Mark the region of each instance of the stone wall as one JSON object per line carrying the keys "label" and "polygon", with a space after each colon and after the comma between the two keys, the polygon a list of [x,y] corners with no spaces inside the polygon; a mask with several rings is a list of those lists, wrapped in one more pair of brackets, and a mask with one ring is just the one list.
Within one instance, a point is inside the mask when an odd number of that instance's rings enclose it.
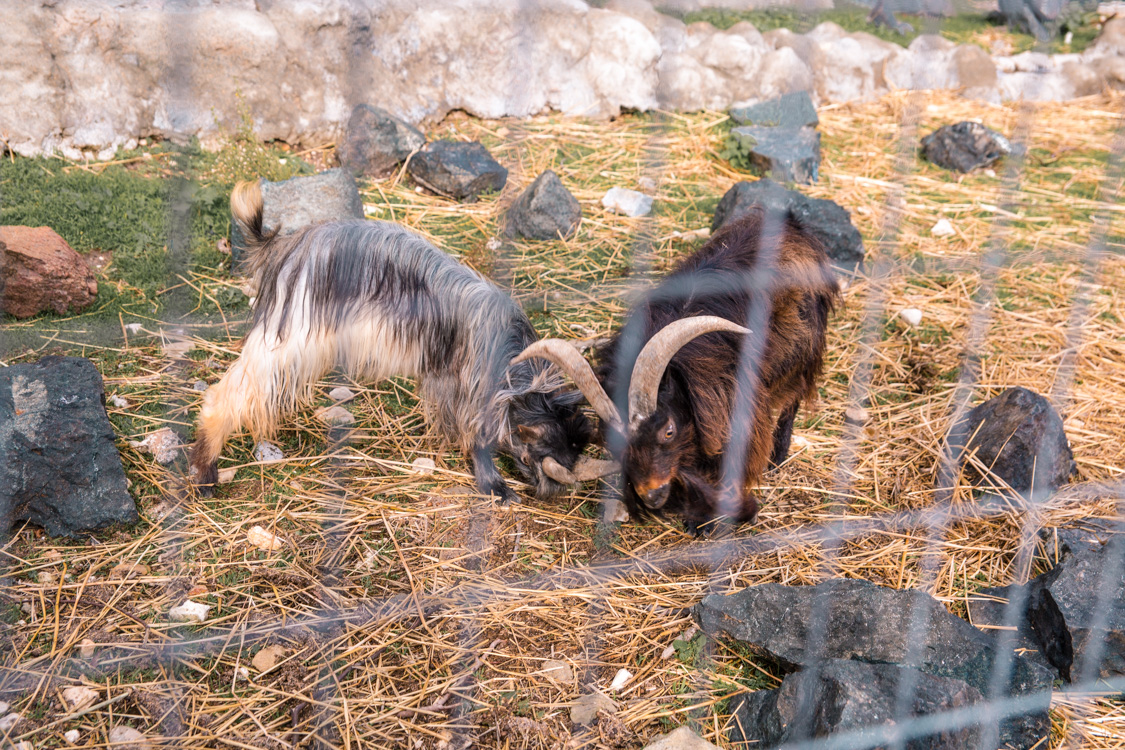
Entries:
{"label": "stone wall", "polygon": [[985,100],[1067,99],[1125,85],[1125,19],[1109,21],[1097,44],[1081,55],[991,57],[975,46],[956,46],[937,37],[919,37],[908,49],[825,23],[804,36],[782,30],[762,34],[745,22],[722,32],[707,24],[689,25],[655,11],[647,0],[611,0],[603,10],[578,0],[87,0],[0,0],[0,142],[24,156],[57,151],[71,158],[110,158],[119,146],[132,146],[138,138],[198,136],[206,143],[248,111],[260,136],[309,146],[334,140],[354,103],[371,102],[415,123],[459,108],[480,117],[527,116],[547,110],[596,117],[612,116],[624,109],[717,109],[806,88],[821,102],[870,98],[894,88],[951,88]]}

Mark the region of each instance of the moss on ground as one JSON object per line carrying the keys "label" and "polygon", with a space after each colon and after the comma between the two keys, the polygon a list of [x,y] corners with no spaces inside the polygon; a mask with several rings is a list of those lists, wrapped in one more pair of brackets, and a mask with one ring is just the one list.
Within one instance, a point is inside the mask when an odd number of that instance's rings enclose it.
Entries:
{"label": "moss on ground", "polygon": [[4,335],[0,339],[0,355],[40,346],[53,335],[63,339],[78,332],[87,343],[104,344],[120,336],[122,323],[181,317],[190,311],[196,323],[218,322],[247,311],[247,298],[229,278],[229,257],[220,247],[230,230],[229,195],[235,181],[263,176],[276,180],[314,171],[310,165],[275,145],[261,143],[248,131],[228,135],[223,148],[207,153],[194,143],[182,148],[166,143],[122,153],[110,164],[80,164],[57,158],[9,158],[0,160],[0,224],[50,226],[94,267],[100,288],[95,303],[80,313],[45,313],[25,322],[3,315]]}

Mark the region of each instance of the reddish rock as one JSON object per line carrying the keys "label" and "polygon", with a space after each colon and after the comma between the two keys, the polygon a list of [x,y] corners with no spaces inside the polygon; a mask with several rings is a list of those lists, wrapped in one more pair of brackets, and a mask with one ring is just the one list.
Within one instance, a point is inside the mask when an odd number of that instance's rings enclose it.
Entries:
{"label": "reddish rock", "polygon": [[0,230],[0,310],[19,318],[27,318],[46,310],[64,313],[69,308],[79,310],[89,305],[97,295],[97,283],[85,261],[58,234],[48,227],[2,226]]}

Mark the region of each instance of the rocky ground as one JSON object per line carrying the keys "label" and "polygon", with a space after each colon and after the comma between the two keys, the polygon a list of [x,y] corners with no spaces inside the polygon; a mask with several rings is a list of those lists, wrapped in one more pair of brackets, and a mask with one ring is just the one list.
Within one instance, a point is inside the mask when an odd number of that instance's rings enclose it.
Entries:
{"label": "rocky ground", "polygon": [[[252,292],[232,270],[225,204],[233,180],[256,175],[277,180],[336,167],[334,148],[304,152],[260,143],[249,128],[227,133],[217,154],[152,142],[109,165],[13,158],[0,163],[0,224],[50,225],[92,270],[98,289],[86,308],[4,320],[2,365],[25,379],[6,388],[32,406],[57,403],[18,367],[52,354],[86,357],[102,377],[109,422],[140,520],[62,539],[18,523],[4,550],[0,729],[12,744],[97,746],[111,740],[179,747],[561,747],[641,747],[683,723],[723,747],[747,711],[784,730],[786,697],[812,684],[804,656],[754,625],[714,627],[706,612],[735,611],[717,598],[746,590],[805,598],[825,581],[862,578],[909,602],[980,659],[938,671],[906,655],[872,656],[868,642],[831,654],[820,684],[851,693],[835,731],[883,706],[902,679],[925,680],[927,700],[910,711],[972,706],[993,688],[974,671],[1014,644],[991,637],[998,631],[1018,634],[1021,666],[1063,686],[1087,657],[1091,595],[1072,597],[1115,549],[1100,526],[1083,540],[1052,530],[1117,518],[1125,410],[1122,236],[1118,208],[1103,183],[1122,98],[1107,94],[1068,104],[989,105],[950,95],[901,92],[869,102],[818,108],[821,157],[816,181],[798,190],[846,209],[867,250],[862,267],[844,275],[844,304],[833,319],[821,403],[798,418],[792,459],[765,479],[760,522],[714,542],[695,540],[674,520],[654,520],[599,534],[597,519],[608,484],[589,484],[557,502],[492,508],[467,489],[467,462],[426,427],[410,381],[318,384],[315,405],[294,415],[268,449],[244,438],[231,441],[220,464],[224,481],[213,499],[184,491],[182,450],[202,394],[237,354]],[[719,158],[735,125],[723,111],[694,114],[627,114],[612,122],[557,116],[486,121],[455,114],[422,133],[429,141],[479,142],[507,175],[498,193],[486,186],[462,203],[414,180],[409,165],[357,180],[364,215],[408,224],[513,292],[542,334],[589,342],[609,334],[636,291],[702,242],[728,189],[755,176]],[[955,416],[1014,385],[1047,395],[1072,453],[1057,494],[1012,491],[978,461],[965,475],[948,476],[941,449]],[[1051,746],[1113,747],[1125,734],[1120,701],[1059,692],[1027,715]],[[918,157],[919,140],[939,127],[977,118],[1028,154],[961,175]],[[532,239],[508,221],[514,205],[557,212],[559,240]],[[1011,613],[1050,611],[1050,627],[1024,633],[991,606],[1013,601]],[[613,187],[652,199],[638,217],[605,197]],[[785,636],[807,626],[795,615],[767,621]],[[1043,633],[1071,643],[1070,661],[1044,646]],[[873,603],[851,611],[900,616]],[[523,194],[547,169],[554,172],[528,198]],[[1034,694],[1011,682],[1000,696]]]}

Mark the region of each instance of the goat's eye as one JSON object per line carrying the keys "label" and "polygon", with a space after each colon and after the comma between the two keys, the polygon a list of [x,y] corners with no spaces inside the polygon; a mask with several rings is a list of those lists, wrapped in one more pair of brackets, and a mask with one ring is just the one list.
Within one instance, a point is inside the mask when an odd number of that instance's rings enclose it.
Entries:
{"label": "goat's eye", "polygon": [[674,423],[669,420],[661,436],[662,443],[670,441],[675,437],[676,431]]}

